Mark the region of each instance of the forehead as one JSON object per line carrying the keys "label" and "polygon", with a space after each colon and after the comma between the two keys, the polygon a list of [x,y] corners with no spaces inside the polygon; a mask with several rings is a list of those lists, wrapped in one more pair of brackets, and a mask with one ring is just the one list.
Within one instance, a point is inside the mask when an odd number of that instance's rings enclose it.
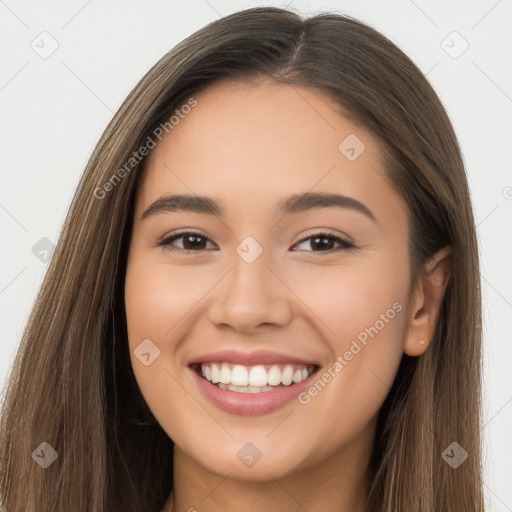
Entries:
{"label": "forehead", "polygon": [[251,84],[228,81],[218,82],[194,96],[198,104],[187,114],[183,114],[179,120],[150,153],[138,193],[138,211],[165,193],[194,194],[219,198],[226,206],[239,212],[244,209],[265,208],[278,203],[283,197],[306,192],[334,192],[350,196],[372,205],[372,210],[394,211],[401,212],[405,206],[385,179],[380,141],[363,126],[341,114],[344,110],[336,101],[317,89],[262,80]]}

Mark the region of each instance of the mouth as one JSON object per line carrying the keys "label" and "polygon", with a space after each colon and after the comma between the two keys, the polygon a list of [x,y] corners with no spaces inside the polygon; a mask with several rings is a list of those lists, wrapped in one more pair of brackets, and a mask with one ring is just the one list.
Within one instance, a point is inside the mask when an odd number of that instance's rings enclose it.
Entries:
{"label": "mouth", "polygon": [[289,363],[261,364],[249,366],[227,362],[218,361],[192,364],[191,368],[201,379],[218,388],[236,393],[252,394],[265,393],[285,388],[290,388],[305,381],[314,373],[318,372],[319,366],[314,364],[293,364]]}
{"label": "mouth", "polygon": [[296,399],[312,383],[314,376],[321,368],[319,362],[300,358],[287,354],[264,350],[249,352],[225,349],[202,355],[188,362],[188,368],[198,390],[204,399],[217,408],[232,415],[247,416],[264,415],[277,410]]}

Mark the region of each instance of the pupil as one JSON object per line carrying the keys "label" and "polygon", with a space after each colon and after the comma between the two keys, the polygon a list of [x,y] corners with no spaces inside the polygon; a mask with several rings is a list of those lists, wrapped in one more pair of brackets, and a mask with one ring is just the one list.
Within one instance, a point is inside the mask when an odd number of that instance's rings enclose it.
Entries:
{"label": "pupil", "polygon": [[196,241],[192,243],[192,248],[197,248],[200,243],[201,242],[197,243],[197,242],[197,240],[201,240],[202,237],[190,235],[184,238],[184,245],[185,249],[189,249],[190,248],[186,246],[189,245],[187,241],[194,240]]}
{"label": "pupil", "polygon": [[[324,237],[325,238],[315,238],[313,239],[314,241],[315,246],[318,242],[319,241],[324,241],[328,240],[328,239]],[[326,244],[319,244],[322,245],[324,249],[326,245]],[[329,242],[327,242],[327,246],[328,244],[329,246]]]}

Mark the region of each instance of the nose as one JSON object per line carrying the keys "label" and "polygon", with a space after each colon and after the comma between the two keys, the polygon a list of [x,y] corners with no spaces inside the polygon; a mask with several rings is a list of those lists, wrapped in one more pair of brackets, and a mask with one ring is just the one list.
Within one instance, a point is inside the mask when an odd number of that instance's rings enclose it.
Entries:
{"label": "nose", "polygon": [[270,261],[262,254],[253,262],[249,263],[235,253],[232,268],[217,287],[209,309],[209,318],[214,325],[225,328],[229,327],[240,333],[249,333],[263,327],[284,327],[291,319],[293,294],[285,284],[286,279],[275,270],[276,265],[269,265]]}

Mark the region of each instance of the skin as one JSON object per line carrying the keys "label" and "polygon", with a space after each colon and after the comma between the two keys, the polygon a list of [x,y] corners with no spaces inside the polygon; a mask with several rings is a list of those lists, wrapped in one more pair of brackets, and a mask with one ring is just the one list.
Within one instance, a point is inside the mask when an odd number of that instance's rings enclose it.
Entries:
{"label": "skin", "polygon": [[[442,298],[451,270],[449,245],[434,256],[413,297],[409,297],[408,212],[406,204],[385,179],[379,142],[368,130],[340,115],[338,105],[321,91],[262,80],[251,86],[224,80],[195,96],[199,104],[169,132],[151,153],[137,192],[134,223],[126,275],[125,296],[130,352],[134,373],[144,398],[164,430],[174,440],[175,486],[163,510],[212,512],[249,511],[360,511],[369,486],[365,473],[372,450],[377,415],[395,377],[403,353],[420,357],[432,338]],[[243,418],[218,409],[201,395],[186,362],[208,352],[224,349],[254,350],[265,349],[320,362],[319,376],[346,352],[357,335],[372,325],[398,301],[403,307],[307,405],[293,400],[275,412]],[[287,196],[309,191],[344,194],[364,203],[374,214],[376,222],[353,209],[331,207],[278,217],[275,205]],[[141,220],[142,213],[157,199],[167,193],[205,195],[224,203],[226,218],[192,212],[161,212]],[[184,228],[200,233],[208,239],[187,255],[154,244]],[[334,235],[354,243],[356,248],[332,252],[339,244],[316,247],[311,237],[327,229]],[[367,147],[355,161],[349,161],[337,147],[350,134],[356,134]],[[147,337],[160,349],[160,355],[147,367],[133,354],[138,345]],[[249,265],[235,249],[249,235],[263,247],[263,253]],[[263,456],[253,467],[246,467],[236,454],[248,441],[256,445]],[[172,243],[180,250],[190,240],[182,237]]]}

